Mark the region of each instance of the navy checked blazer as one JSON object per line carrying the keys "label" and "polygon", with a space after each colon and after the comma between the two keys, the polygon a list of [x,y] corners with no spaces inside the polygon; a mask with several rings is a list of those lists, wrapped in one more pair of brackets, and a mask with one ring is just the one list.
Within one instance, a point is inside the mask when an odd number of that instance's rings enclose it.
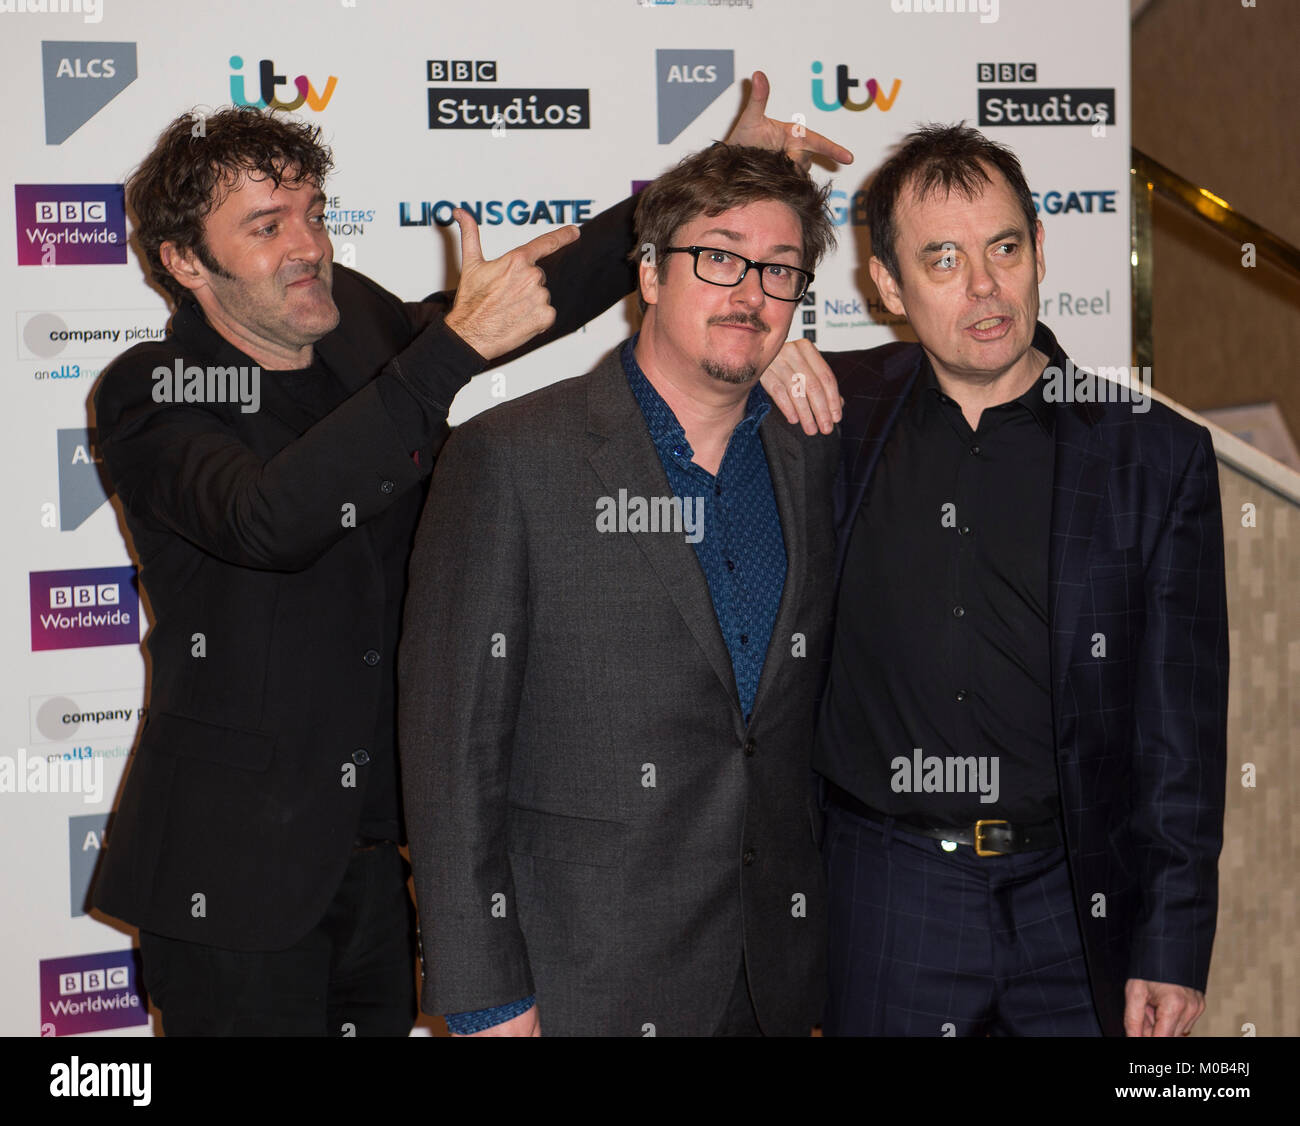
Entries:
{"label": "navy checked blazer", "polygon": [[[1221,847],[1225,791],[1228,642],[1222,521],[1215,454],[1209,432],[1154,401],[1148,413],[1135,413],[1128,402],[1057,404],[1049,556],[1049,620],[1054,733],[1064,835],[1094,1001],[1105,1034],[1123,1036],[1124,986],[1129,977],[1205,989],[1217,914],[1217,862]],[[924,353],[918,344],[899,342],[868,350],[824,354],[845,399],[840,467],[834,498],[839,583],[854,581],[843,573],[850,531],[880,452],[922,367]],[[1049,330],[1039,323],[1033,345],[1063,369],[1066,356]]]}

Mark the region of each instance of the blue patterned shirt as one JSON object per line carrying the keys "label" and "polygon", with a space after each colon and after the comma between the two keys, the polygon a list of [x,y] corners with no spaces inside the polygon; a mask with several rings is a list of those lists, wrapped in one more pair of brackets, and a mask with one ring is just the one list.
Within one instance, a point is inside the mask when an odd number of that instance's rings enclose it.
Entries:
{"label": "blue patterned shirt", "polygon": [[773,404],[757,383],[746,402],[745,416],[733,431],[716,476],[696,465],[684,429],[635,361],[636,336],[623,344],[620,357],[632,391],[642,411],[674,495],[682,499],[703,497],[703,535],[693,546],[707,582],[721,632],[730,654],[741,708],[748,725],[783,590],[787,564],[783,535],[759,426]]}

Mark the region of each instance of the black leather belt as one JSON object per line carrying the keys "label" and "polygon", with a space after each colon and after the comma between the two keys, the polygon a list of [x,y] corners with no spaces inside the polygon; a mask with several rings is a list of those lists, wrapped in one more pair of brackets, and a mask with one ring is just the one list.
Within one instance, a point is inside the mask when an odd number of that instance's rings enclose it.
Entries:
{"label": "black leather belt", "polygon": [[[921,824],[904,817],[893,817],[893,824],[906,832],[941,841],[950,841],[972,847],[978,857],[987,857],[1053,848],[1063,843],[1059,828],[1055,820],[1029,825],[998,819],[985,819],[961,826],[936,826]],[[828,802],[848,812],[875,822],[884,823],[891,816],[873,809],[832,782],[825,781],[825,794]]]}

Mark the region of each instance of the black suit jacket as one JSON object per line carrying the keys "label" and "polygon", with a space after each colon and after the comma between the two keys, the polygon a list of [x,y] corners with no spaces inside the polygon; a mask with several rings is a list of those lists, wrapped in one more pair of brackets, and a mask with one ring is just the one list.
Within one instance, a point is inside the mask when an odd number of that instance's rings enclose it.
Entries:
{"label": "black suit jacket", "polygon": [[[319,920],[338,886],[354,842],[364,799],[382,677],[392,677],[397,638],[385,637],[383,562],[364,527],[387,510],[413,535],[452,396],[484,362],[442,323],[453,293],[406,305],[364,276],[335,264],[333,290],[341,323],[315,345],[318,357],[346,384],[350,397],[304,432],[281,417],[274,373],[263,373],[261,410],[244,414],[238,404],[159,403],[153,396],[155,366],[255,364],[210,328],[192,301],[180,306],[164,341],[136,346],[107,368],[94,395],[101,451],[136,549],[154,623],[146,643],[153,666],[148,712],[93,893],[95,907],[160,934],[233,949],[279,949],[293,944]],[[631,240],[630,200],[590,221],[578,242],[543,261],[557,315],[556,325],[514,355],[577,328],[627,292],[631,277],[623,256]]]}
{"label": "black suit jacket", "polygon": [[[1062,817],[1077,911],[1098,1018],[1108,1035],[1123,1035],[1124,982],[1132,977],[1205,989],[1217,915],[1217,863],[1222,841],[1226,755],[1228,643],[1222,525],[1215,454],[1209,432],[1154,401],[1148,413],[1135,413],[1128,403],[1068,402],[1056,407],[1053,497],[1048,555],[1052,705]],[[897,343],[866,351],[825,353],[845,399],[841,466],[836,485],[837,574],[843,570],[850,532],[881,450],[922,367],[923,352],[917,344]],[[1063,369],[1065,356],[1049,330],[1039,323],[1033,345]],[[817,769],[839,784],[834,763],[819,760]]]}

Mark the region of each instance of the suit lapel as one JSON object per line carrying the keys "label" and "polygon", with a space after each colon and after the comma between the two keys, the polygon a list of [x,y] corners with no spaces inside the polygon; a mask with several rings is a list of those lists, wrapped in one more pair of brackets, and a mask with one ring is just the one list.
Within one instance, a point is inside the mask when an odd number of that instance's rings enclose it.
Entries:
{"label": "suit lapel", "polygon": [[1092,404],[1062,404],[1055,415],[1055,450],[1049,557],[1049,624],[1051,639],[1053,697],[1060,700],[1067,673],[1084,592],[1088,584],[1089,548],[1093,540],[1100,504],[1106,489],[1112,455],[1095,420]]}
{"label": "suit lapel", "polygon": [[885,357],[879,371],[867,373],[862,367],[870,353],[827,353],[846,400],[841,424],[841,463],[834,487],[834,519],[837,539],[836,582],[841,577],[851,531],[872,473],[895,421],[920,371],[923,352],[915,345],[894,345]]}
{"label": "suit lapel", "polygon": [[[640,409],[631,392],[617,350],[597,367],[589,396],[589,432],[599,440],[588,459],[610,496],[617,497],[619,489],[626,489],[629,496],[652,497],[672,496],[672,491]],[[665,590],[727,692],[738,716],[740,707],[730,655],[723,640],[707,582],[693,547],[679,534],[635,534],[633,540],[657,574]]]}
{"label": "suit lapel", "polygon": [[791,428],[773,408],[762,422],[760,430],[785,546],[786,572],[780,603],[755,697],[752,714],[757,714],[783,662],[771,659],[774,648],[788,643],[794,616],[798,611],[805,581],[809,533],[806,497],[806,465],[803,447]]}

